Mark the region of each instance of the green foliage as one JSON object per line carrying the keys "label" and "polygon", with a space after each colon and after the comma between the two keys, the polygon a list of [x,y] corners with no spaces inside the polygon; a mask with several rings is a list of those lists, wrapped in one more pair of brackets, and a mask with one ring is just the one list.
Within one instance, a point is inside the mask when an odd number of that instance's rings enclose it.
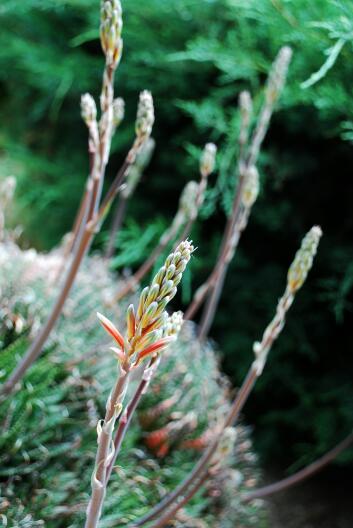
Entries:
{"label": "green foliage", "polygon": [[120,269],[126,266],[131,266],[141,262],[148,256],[150,248],[158,244],[159,237],[161,236],[166,226],[163,221],[157,221],[144,228],[133,220],[130,220],[127,224],[125,229],[121,230],[117,237],[116,245],[119,250],[117,254],[111,261],[111,266],[115,269]]}
{"label": "green foliage", "polygon": [[[237,100],[240,89],[251,89],[257,109],[261,103],[263,82],[274,57],[281,45],[288,44],[295,50],[287,85],[259,162],[263,191],[229,274],[212,335],[218,339],[225,354],[224,366],[237,384],[250,361],[251,345],[270,319],[289,263],[300,239],[312,224],[321,223],[325,235],[315,269],[289,318],[288,325],[270,360],[269,367],[247,412],[259,429],[257,437],[267,456],[278,456],[278,443],[290,460],[302,458],[304,445],[315,456],[331,446],[353,426],[350,414],[353,396],[347,373],[352,367],[351,305],[352,301],[352,223],[351,218],[353,113],[352,94],[353,72],[351,67],[353,6],[350,0],[315,1],[295,0],[179,0],[141,2],[134,0],[124,1],[124,55],[117,79],[117,93],[126,99],[128,113],[115,138],[108,179],[113,177],[132,139],[137,93],[145,87],[153,92],[156,104],[156,121],[154,131],[158,149],[128,209],[129,220],[117,243],[124,243],[124,253],[117,253],[118,264],[137,267],[153,247],[161,214],[168,225],[176,209],[178,196],[186,180],[197,176],[198,151],[211,138],[219,147],[217,179],[213,176],[201,216],[204,222],[192,236],[199,248],[193,267],[192,287],[199,285],[212,267],[224,221],[224,211],[228,212],[236,183],[234,175],[239,123]],[[102,66],[98,37],[98,12],[96,0],[3,0],[1,7],[0,64],[0,108],[4,125],[0,135],[0,171],[19,178],[15,219],[25,226],[24,241],[30,240],[38,247],[52,247],[71,226],[88,169],[86,131],[79,117],[79,96],[87,90],[97,97]],[[127,245],[129,237],[139,242],[136,253]],[[157,226],[155,238],[142,245]],[[104,233],[95,247],[102,246]]]}

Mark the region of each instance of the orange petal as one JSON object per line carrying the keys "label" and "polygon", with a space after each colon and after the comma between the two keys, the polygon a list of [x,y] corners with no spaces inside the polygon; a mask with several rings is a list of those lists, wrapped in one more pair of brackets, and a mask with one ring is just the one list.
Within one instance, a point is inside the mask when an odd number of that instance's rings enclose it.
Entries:
{"label": "orange petal", "polygon": [[148,435],[145,440],[145,444],[146,444],[148,448],[153,450],[157,448],[164,442],[167,440],[168,436],[168,432],[165,426],[164,428],[159,429],[148,434]]}
{"label": "orange petal", "polygon": [[122,350],[124,349],[124,339],[123,337],[110,320],[98,312],[97,311],[97,316],[100,322],[106,331],[112,336],[114,340],[118,343]]}
{"label": "orange petal", "polygon": [[127,336],[129,340],[135,335],[136,327],[136,322],[134,308],[133,304],[132,304],[128,307],[127,314]]}
{"label": "orange petal", "polygon": [[174,336],[170,336],[161,339],[150,345],[140,352],[138,355],[136,363],[138,364],[142,359],[148,355],[158,351],[161,351],[163,349],[173,341],[175,340]]}
{"label": "orange petal", "polygon": [[165,443],[161,445],[156,453],[157,457],[162,458],[164,458],[169,452],[170,448],[168,444],[169,443]]}

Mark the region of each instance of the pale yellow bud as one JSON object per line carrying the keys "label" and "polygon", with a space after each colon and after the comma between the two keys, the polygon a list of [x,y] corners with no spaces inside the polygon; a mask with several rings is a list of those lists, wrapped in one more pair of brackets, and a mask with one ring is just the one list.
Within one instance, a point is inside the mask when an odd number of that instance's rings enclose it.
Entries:
{"label": "pale yellow bud", "polygon": [[247,124],[249,123],[251,114],[252,112],[252,101],[250,93],[248,91],[244,91],[240,93],[239,98],[239,107],[241,114],[242,120]]}
{"label": "pale yellow bud", "polygon": [[102,0],[101,5],[101,18],[100,35],[102,48],[106,56],[107,64],[115,69],[119,63],[121,57],[123,44],[121,39],[122,25],[122,8],[119,0]]}
{"label": "pale yellow bud", "polygon": [[139,138],[143,140],[147,139],[150,135],[152,131],[152,127],[155,119],[154,114],[153,98],[150,92],[146,90],[140,93],[140,94],[135,127],[136,135]]}
{"label": "pale yellow bud", "polygon": [[214,168],[215,168],[215,164],[217,149],[216,145],[212,143],[207,143],[205,146],[201,156],[200,163],[200,171],[202,176],[206,177],[213,172]]}
{"label": "pale yellow bud", "polygon": [[112,107],[113,109],[113,125],[114,129],[118,127],[122,121],[124,117],[125,111],[125,103],[123,99],[119,97],[119,98],[114,99]]}
{"label": "pale yellow bud", "polygon": [[197,202],[199,188],[199,184],[194,181],[190,181],[185,186],[181,195],[179,203],[179,210],[186,219],[195,219],[198,211]]}
{"label": "pale yellow bud", "polygon": [[265,98],[270,104],[274,104],[278,98],[283,88],[286,79],[288,68],[292,55],[292,51],[290,47],[284,45],[280,50],[273,64],[268,78],[267,85],[265,93]]}
{"label": "pale yellow bud", "polygon": [[243,205],[247,208],[251,208],[255,202],[258,196],[260,187],[259,184],[259,176],[257,168],[254,166],[248,168],[245,175],[245,182],[243,190],[242,199]]}
{"label": "pale yellow bud", "polygon": [[181,329],[183,322],[183,313],[180,311],[176,312],[175,312],[170,316],[168,317],[166,322],[165,322],[163,334],[165,336],[173,336],[177,337]]}
{"label": "pale yellow bud", "polygon": [[81,96],[81,114],[82,118],[88,127],[96,120],[97,115],[97,111],[96,104],[93,98],[89,93],[85,93],[85,94]]}
{"label": "pale yellow bud", "polygon": [[316,254],[319,242],[323,232],[319,226],[314,226],[306,235],[303,240],[300,248],[297,252],[294,260],[289,269],[287,279],[289,290],[293,293],[297,291],[303,284],[312,266],[314,257]]}
{"label": "pale yellow bud", "polygon": [[4,181],[0,183],[0,201],[2,206],[5,207],[13,198],[15,192],[16,186],[16,178],[13,176],[7,176]]}

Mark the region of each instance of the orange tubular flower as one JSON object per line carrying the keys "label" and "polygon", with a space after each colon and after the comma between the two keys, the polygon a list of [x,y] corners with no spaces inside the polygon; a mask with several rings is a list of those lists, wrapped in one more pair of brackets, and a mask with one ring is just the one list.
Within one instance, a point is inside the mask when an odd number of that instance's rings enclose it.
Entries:
{"label": "orange tubular flower", "polygon": [[138,354],[136,362],[136,365],[144,358],[147,356],[157,352],[160,352],[166,348],[171,342],[175,340],[175,336],[170,336],[161,339],[150,345],[144,349]]}
{"label": "orange tubular flower", "polygon": [[124,350],[124,339],[120,332],[117,329],[110,320],[98,312],[97,311],[97,316],[100,322],[104,328],[113,338],[119,346],[120,347],[123,352]]}

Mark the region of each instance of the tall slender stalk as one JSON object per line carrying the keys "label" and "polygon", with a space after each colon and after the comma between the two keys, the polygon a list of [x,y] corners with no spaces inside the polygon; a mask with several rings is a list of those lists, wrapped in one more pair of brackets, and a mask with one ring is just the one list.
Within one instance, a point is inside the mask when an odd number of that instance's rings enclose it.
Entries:
{"label": "tall slender stalk", "polygon": [[[239,104],[241,119],[239,138],[239,159],[237,167],[239,177],[235,195],[233,201],[232,212],[226,224],[225,229],[221,243],[218,257],[214,267],[211,273],[207,279],[197,290],[192,301],[185,314],[185,319],[187,320],[193,317],[211,291],[215,288],[219,277],[224,274],[223,270],[227,264],[225,262],[226,256],[229,252],[228,248],[231,240],[235,222],[240,210],[241,204],[241,199],[246,176],[244,159],[246,142],[248,140],[252,106],[250,94],[247,92],[241,92],[239,99]],[[200,332],[205,333],[202,326]]]}
{"label": "tall slender stalk", "polygon": [[247,376],[238,392],[237,396],[233,402],[225,420],[220,430],[216,434],[213,440],[188,476],[184,480],[172,493],[167,496],[145,516],[131,524],[130,528],[142,526],[144,524],[157,518],[161,513],[166,511],[167,517],[163,517],[164,523],[171,519],[169,508],[173,504],[173,511],[172,516],[179,509],[183,495],[195,482],[202,478],[205,472],[207,472],[209,463],[212,459],[222,439],[224,429],[228,427],[234,423],[253,388],[257,376],[257,372],[255,368],[251,368]]}
{"label": "tall slender stalk", "polygon": [[215,144],[211,143],[207,143],[205,146],[200,159],[200,172],[201,178],[198,189],[196,199],[196,204],[195,208],[196,216],[191,216],[185,226],[178,240],[178,244],[182,240],[188,238],[191,232],[193,226],[204,200],[206,190],[207,186],[208,178],[215,168],[217,148]]}
{"label": "tall slender stalk", "polygon": [[[182,322],[180,312],[168,318],[165,308],[176,293],[177,287],[194,248],[190,242],[184,241],[167,258],[164,265],[155,276],[150,287],[146,287],[141,293],[136,313],[133,304],[127,309],[127,329],[125,339],[110,321],[99,313],[98,316],[104,328],[114,339],[118,347],[113,349],[120,364],[120,373],[117,381],[107,401],[105,419],[97,425],[98,443],[95,464],[91,481],[92,491],[86,514],[86,521],[85,528],[96,528],[100,518],[107,486],[109,479],[112,465],[119,451],[123,436],[121,434],[115,446],[113,438],[115,424],[118,418],[127,425],[127,408],[122,415],[123,405],[129,373],[138,367],[144,359],[150,358],[150,370],[157,361],[155,356],[164,350],[175,337],[176,329],[180,329]],[[138,395],[130,405],[130,411],[135,409],[139,399]],[[148,375],[144,381],[148,382]],[[144,373],[148,374],[148,368]],[[177,326],[174,319],[178,321]]]}
{"label": "tall slender stalk", "polygon": [[125,215],[127,203],[129,199],[132,195],[140,180],[144,170],[150,161],[155,147],[155,142],[153,138],[149,138],[141,148],[134,163],[129,171],[124,188],[121,192],[119,200],[114,213],[110,232],[105,254],[105,259],[110,259],[114,253],[117,235],[123,223]]}
{"label": "tall slender stalk", "polygon": [[127,431],[130,425],[132,417],[144,393],[145,393],[150,382],[153,374],[158,365],[157,358],[152,358],[148,366],[145,370],[141,380],[133,396],[126,407],[124,415],[124,419],[120,420],[114,439],[114,455],[108,467],[106,479],[109,481],[114,465]]}
{"label": "tall slender stalk", "polygon": [[93,172],[95,165],[95,161],[100,142],[99,130],[97,120],[97,110],[95,102],[93,98],[90,94],[86,93],[81,98],[81,115],[88,129],[88,144],[89,166],[89,174],[82,199],[75,220],[71,235],[71,240],[66,249],[66,253],[63,257],[63,261],[65,261],[66,257],[73,251],[79,237],[80,232],[87,220],[88,208],[93,186]]}
{"label": "tall slender stalk", "polygon": [[351,446],[353,442],[353,432],[352,432],[333,448],[317,460],[290,476],[278,481],[247,493],[242,497],[242,501],[246,503],[259,498],[263,498],[276,493],[283,491],[299,484],[305,480],[311,477],[323,469],[340,455],[345,450]]}
{"label": "tall slender stalk", "polygon": [[77,248],[88,219],[88,215],[89,205],[92,199],[93,185],[93,174],[96,164],[96,157],[98,153],[100,142],[99,130],[97,120],[97,109],[96,104],[93,98],[90,94],[86,93],[81,98],[81,116],[87,127],[88,131],[89,174],[86,183],[83,195],[80,202],[79,208],[76,215],[72,230],[68,236],[69,238],[64,245],[62,253],[61,265],[59,267],[56,275],[55,284],[61,279],[63,272],[66,268],[69,257]]}
{"label": "tall slender stalk", "polygon": [[297,252],[288,272],[286,289],[277,306],[275,316],[266,329],[260,342],[255,342],[253,347],[255,358],[245,379],[234,400],[222,426],[204,453],[191,472],[173,492],[167,496],[146,515],[133,523],[131,527],[141,526],[163,514],[151,528],[158,528],[165,525],[172,517],[180,507],[183,502],[183,496],[196,487],[198,490],[198,481],[207,473],[209,464],[212,459],[226,429],[234,423],[248,398],[257,379],[262,374],[270,349],[284,327],[286,314],[292,304],[295,295],[303,284],[312,265],[321,235],[321,229],[315,225],[307,234],[303,240],[300,248]]}
{"label": "tall slender stalk", "polygon": [[[212,280],[210,288],[210,293],[201,319],[199,331],[199,340],[204,340],[207,336],[213,321],[222,291],[228,268],[237,248],[242,231],[245,229],[249,213],[249,209],[241,207],[242,205],[235,204],[236,208],[234,212],[234,226],[231,218],[229,234],[225,236],[224,245],[224,249],[216,267]],[[245,179],[241,183],[241,188],[239,194],[243,192]]]}
{"label": "tall slender stalk", "polygon": [[[119,423],[114,440],[114,455],[107,469],[107,482],[108,482],[117,457],[134,413],[142,397],[145,393],[159,365],[160,356],[156,356],[151,358],[150,362],[143,372],[142,377],[133,395],[128,404],[124,413],[124,418]],[[165,336],[173,336],[177,337],[182,326],[183,322],[183,317],[182,312],[174,312],[169,318],[166,324],[164,332]]]}
{"label": "tall slender stalk", "polygon": [[116,302],[120,300],[136,288],[145,275],[150,271],[157,260],[171,241],[174,240],[181,228],[185,227],[178,239],[177,244],[188,237],[194,223],[197,218],[199,210],[203,202],[208,176],[213,172],[215,164],[216,147],[212,142],[205,145],[200,161],[200,169],[201,179],[199,184],[193,181],[187,183],[182,192],[179,203],[179,207],[171,225],[162,236],[158,244],[151,253],[149,257],[129,279],[117,294],[114,300]]}
{"label": "tall slender stalk", "polygon": [[116,237],[120,230],[124,220],[126,209],[127,204],[127,200],[124,196],[120,196],[114,212],[113,219],[112,223],[105,255],[105,259],[109,259],[113,256],[115,249]]}
{"label": "tall slender stalk", "polygon": [[[136,125],[136,137],[133,145],[101,204],[100,202],[105,171],[108,160],[112,135],[114,128],[114,115],[113,111],[114,97],[114,72],[119,63],[122,49],[122,41],[120,37],[122,25],[121,14],[121,8],[119,0],[110,0],[102,3],[101,27],[101,39],[102,47],[106,57],[106,62],[103,77],[102,93],[100,98],[102,113],[99,125],[99,143],[96,150],[93,162],[92,175],[89,181],[89,198],[87,202],[87,219],[85,223],[81,223],[72,258],[59,294],[46,321],[32,343],[30,347],[1,388],[0,394],[5,395],[11,393],[28,369],[40,354],[61,312],[73,284],[82,261],[89,249],[92,239],[117,192],[129,168],[133,163],[140,148],[149,137],[151,132],[154,120],[153,103],[151,95],[145,91],[141,93],[137,114]],[[110,38],[113,33],[114,39]]]}
{"label": "tall slender stalk", "polygon": [[103,425],[97,428],[98,436],[98,446],[95,463],[95,471],[92,477],[92,495],[87,510],[87,519],[85,524],[85,528],[95,528],[100,518],[106,490],[105,481],[106,467],[109,462],[112,453],[111,448],[112,434],[115,423],[121,413],[123,400],[125,393],[129,375],[130,367],[129,363],[125,362],[121,367],[120,375],[112,392],[108,400]]}
{"label": "tall slender stalk", "polygon": [[[251,115],[251,97],[246,91],[241,94],[239,100],[241,123],[239,137],[239,155],[237,167],[238,183],[231,214],[226,226],[218,258],[213,270],[209,277],[199,289],[185,315],[186,320],[192,317],[207,298],[200,325],[199,336],[201,340],[206,338],[211,326],[216,312],[229,264],[235,254],[238,243],[258,193],[258,176],[254,179],[254,170],[257,174],[256,165],[260,149],[268,128],[275,104],[280,94],[284,84],[292,50],[284,46],[280,51],[271,69],[265,91],[264,102],[259,115],[256,126],[248,147]],[[251,204],[248,198],[247,193],[250,189],[251,196]]]}

